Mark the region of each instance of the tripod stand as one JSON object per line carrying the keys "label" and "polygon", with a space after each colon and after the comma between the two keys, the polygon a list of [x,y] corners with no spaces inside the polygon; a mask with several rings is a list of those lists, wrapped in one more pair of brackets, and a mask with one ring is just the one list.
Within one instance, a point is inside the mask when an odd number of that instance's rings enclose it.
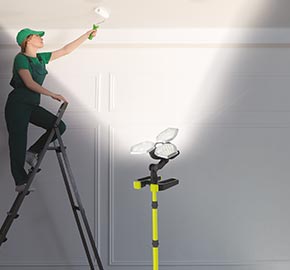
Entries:
{"label": "tripod stand", "polygon": [[[36,165],[30,169],[28,176],[28,181],[23,192],[19,193],[18,194],[11,208],[7,214],[7,216],[0,230],[0,246],[7,241],[7,234],[14,220],[18,218],[19,216],[18,212],[26,196],[30,193],[29,189],[35,177],[36,173],[40,171],[40,165],[48,149],[49,150],[55,150],[59,164],[72,209],[77,225],[85,251],[91,270],[96,269],[91,254],[93,253],[99,269],[102,270],[104,269],[100,258],[98,252],[90,227],[85,213],[71,168],[64,144],[62,140],[58,126],[68,105],[67,103],[62,103],[57,113],[57,118],[43,149],[39,155]],[[51,147],[49,145],[55,134],[57,138],[53,145],[55,146]],[[91,250],[90,250],[87,239],[88,238],[90,244]]]}
{"label": "tripod stand", "polygon": [[169,128],[157,136],[157,143],[149,142],[147,141],[136,145],[131,148],[131,154],[141,154],[148,153],[154,159],[160,161],[156,164],[150,164],[149,168],[150,172],[150,176],[140,178],[134,181],[134,189],[138,190],[148,185],[150,186],[150,190],[152,194],[152,250],[153,266],[153,270],[159,270],[159,250],[158,227],[158,202],[157,195],[159,191],[163,191],[168,189],[180,183],[178,179],[173,178],[162,180],[160,176],[158,176],[158,171],[162,169],[169,161],[170,159],[174,159],[176,157],[180,154],[175,145],[169,142],[174,139],[177,134],[178,130],[173,128]]}

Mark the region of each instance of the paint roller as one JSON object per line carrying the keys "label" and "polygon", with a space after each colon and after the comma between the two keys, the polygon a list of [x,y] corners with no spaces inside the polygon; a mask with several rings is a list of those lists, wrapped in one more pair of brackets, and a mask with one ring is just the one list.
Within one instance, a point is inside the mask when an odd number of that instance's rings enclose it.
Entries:
{"label": "paint roller", "polygon": [[[101,20],[98,23],[94,24],[93,25],[93,30],[97,30],[99,26],[99,24],[103,23],[105,20],[109,18],[109,14],[108,10],[103,7],[99,7],[95,8],[95,12]],[[93,37],[91,33],[88,39],[92,40]]]}

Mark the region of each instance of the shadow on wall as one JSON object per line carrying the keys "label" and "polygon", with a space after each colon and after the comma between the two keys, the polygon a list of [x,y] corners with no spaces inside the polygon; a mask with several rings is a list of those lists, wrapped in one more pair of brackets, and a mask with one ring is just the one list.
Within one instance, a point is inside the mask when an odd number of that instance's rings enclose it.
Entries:
{"label": "shadow on wall", "polygon": [[[32,196],[28,196],[24,202],[20,211],[20,217],[12,226],[7,236],[8,240],[1,248],[0,259],[1,263],[12,265],[18,262],[36,263],[34,259],[44,265],[56,262],[71,264],[71,258],[75,258],[77,263],[86,261],[79,237],[77,229],[67,197],[57,160],[54,152],[48,152],[45,157],[42,163],[43,170],[36,177],[33,184],[37,190]],[[14,57],[21,50],[15,41],[15,46],[11,46],[11,41],[16,39],[5,32],[5,29],[0,27],[1,34],[0,47],[0,102],[1,106],[0,133],[0,172],[1,170],[0,222],[1,226],[6,217],[6,213],[11,206],[16,196],[14,189],[14,181],[11,175],[8,144],[8,131],[7,133],[4,113],[4,109],[7,98],[12,88],[9,84],[11,78],[13,61]],[[43,129],[29,125],[28,138],[28,146],[44,132]],[[48,97],[42,97],[51,113],[55,113],[61,103]],[[82,196],[84,205],[91,205],[87,208],[90,216],[94,216],[93,196],[87,196],[91,199]],[[61,91],[64,96],[69,92],[61,83],[53,79],[50,74],[50,84]],[[91,189],[91,182],[83,182],[83,186],[79,188],[80,193],[89,193]],[[66,146],[73,145],[77,139],[74,135],[70,136],[67,141],[65,140],[67,135],[63,135]],[[83,166],[78,170],[78,160],[72,160],[72,166],[77,163],[76,170],[81,173],[89,168]],[[82,135],[85,141],[87,134],[83,133]],[[65,133],[70,133],[69,127]],[[28,245],[27,239],[31,239]],[[28,229],[33,227],[33,231]],[[79,154],[85,154],[80,151]]]}
{"label": "shadow on wall", "polygon": [[290,5],[289,1],[285,0],[280,2],[266,1],[269,3],[265,4],[266,8],[264,10],[263,14],[260,14],[263,16],[257,16],[256,21],[257,19],[256,27],[277,28],[289,28],[290,26],[289,17],[287,11],[290,7]]}
{"label": "shadow on wall", "polygon": [[7,196],[11,193],[11,187],[9,187],[9,183],[14,185],[14,181],[12,179],[10,171],[9,155],[8,148],[8,134],[6,129],[6,125],[5,121],[4,112],[5,103],[9,93],[12,90],[9,84],[11,77],[13,58],[17,51],[16,45],[15,47],[8,46],[9,42],[5,42],[11,40],[11,37],[6,34],[4,29],[0,27],[1,35],[1,44],[0,57],[0,86],[1,90],[0,93],[1,115],[0,126],[1,138],[0,142],[1,164],[1,191],[7,191],[1,194],[1,206],[6,205],[5,201],[9,201]]}
{"label": "shadow on wall", "polygon": [[[177,209],[191,209],[188,211],[176,211],[175,221],[184,221],[180,224],[176,222],[168,227],[173,231],[163,232],[164,236],[174,236],[172,242],[164,243],[168,258],[172,259],[175,251],[181,249],[183,244],[187,248],[188,257],[179,256],[185,261],[191,256],[192,261],[207,265],[208,262],[223,263],[271,261],[277,258],[288,258],[289,243],[282,235],[289,235],[289,219],[285,214],[290,203],[288,192],[290,186],[288,180],[289,173],[287,162],[290,158],[289,143],[289,115],[290,97],[289,90],[290,80],[289,73],[290,59],[288,49],[268,48],[260,45],[255,46],[220,49],[203,85],[204,94],[217,96],[216,106],[201,108],[211,116],[203,122],[197,124],[201,130],[197,138],[192,138],[193,145],[191,154],[175,165],[178,172],[183,172],[180,186],[175,195],[185,198]],[[191,231],[185,235],[174,233],[174,225],[182,231]],[[164,198],[164,205],[170,205],[170,198]],[[176,241],[180,243],[180,247],[171,248]],[[191,118],[194,119],[194,111]]]}
{"label": "shadow on wall", "polygon": [[[199,128],[198,137],[189,137],[185,156],[181,150],[181,154],[164,169],[165,178],[174,176],[180,179],[180,185],[170,191],[160,194],[160,227],[161,257],[163,262],[177,263],[193,266],[212,266],[216,269],[224,269],[225,265],[232,267],[242,264],[252,264],[271,261],[277,258],[288,258],[290,247],[285,235],[289,235],[289,218],[286,214],[290,200],[288,194],[290,189],[288,163],[290,158],[289,137],[290,76],[289,71],[290,63],[289,48],[270,48],[266,46],[230,46],[223,48],[211,48],[219,50],[204,80],[200,97],[192,106],[188,119],[181,130],[190,134],[194,128]],[[114,223],[112,235],[119,240],[114,243],[115,261],[129,260],[137,241],[139,231],[145,232],[150,242],[150,206],[141,205],[148,202],[148,198],[142,197],[149,190],[131,192],[132,199],[122,198],[129,184],[124,186],[124,181],[130,181],[127,177],[127,170],[136,171],[127,164],[136,164],[136,156],[126,160],[121,158],[114,164],[117,178],[113,183],[116,193],[114,197]],[[138,209],[138,217],[143,221],[138,229],[134,231],[136,215],[127,216],[125,225],[122,213],[131,208]],[[126,251],[120,246],[126,241],[127,231],[131,231],[130,248]],[[211,105],[204,104],[204,97],[211,96],[217,97]],[[201,112],[209,116],[201,122],[195,116]],[[147,249],[146,260],[150,261],[150,250]],[[192,70],[194,70],[194,59],[188,58],[188,62],[193,63]],[[147,176],[137,174],[133,177]]]}

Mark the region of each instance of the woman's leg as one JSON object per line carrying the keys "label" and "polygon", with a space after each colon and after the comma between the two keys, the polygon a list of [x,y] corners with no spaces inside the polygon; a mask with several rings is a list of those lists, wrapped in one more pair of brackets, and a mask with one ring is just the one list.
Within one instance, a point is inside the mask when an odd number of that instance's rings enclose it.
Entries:
{"label": "woman's leg", "polygon": [[[43,108],[39,106],[36,106],[32,112],[30,116],[30,122],[35,125],[43,128],[47,130],[46,131],[29,149],[30,152],[36,153],[40,153],[42,150],[47,140],[52,129],[57,118],[55,115]],[[65,124],[62,120],[59,125],[59,129],[61,134],[63,134],[66,128]],[[51,142],[55,140],[57,138],[55,134],[54,136],[51,141]]]}
{"label": "woman's leg", "polygon": [[17,186],[22,185],[26,183],[28,179],[27,174],[24,168],[27,142],[27,132],[30,116],[32,110],[32,106],[24,104],[12,102],[7,101],[5,108],[5,118],[7,126],[9,137],[10,166],[13,177]]}

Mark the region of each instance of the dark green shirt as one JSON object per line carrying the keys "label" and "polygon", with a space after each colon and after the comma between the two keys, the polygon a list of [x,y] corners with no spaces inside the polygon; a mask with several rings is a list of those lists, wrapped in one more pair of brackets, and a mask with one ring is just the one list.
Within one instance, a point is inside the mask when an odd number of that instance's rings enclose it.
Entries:
{"label": "dark green shirt", "polygon": [[25,56],[25,55],[21,53],[17,54],[14,60],[13,71],[14,74],[19,72],[18,71],[21,69],[28,69],[31,73],[31,68],[27,57],[29,57],[32,61],[34,63],[39,63],[39,62],[38,56],[39,57],[45,62],[43,63],[48,64],[51,57],[52,52],[44,52],[42,53],[38,53],[37,55],[38,57],[33,57]]}
{"label": "dark green shirt", "polygon": [[25,103],[34,104],[40,104],[40,94],[31,90],[26,87],[19,74],[19,69],[28,69],[34,81],[42,85],[42,84],[47,73],[45,66],[50,60],[52,53],[50,52],[46,52],[37,54],[37,57],[30,57],[25,55],[21,53],[17,54],[14,59],[13,70],[13,76],[10,82],[10,84],[14,89],[11,94],[13,96],[15,101],[20,101]]}

